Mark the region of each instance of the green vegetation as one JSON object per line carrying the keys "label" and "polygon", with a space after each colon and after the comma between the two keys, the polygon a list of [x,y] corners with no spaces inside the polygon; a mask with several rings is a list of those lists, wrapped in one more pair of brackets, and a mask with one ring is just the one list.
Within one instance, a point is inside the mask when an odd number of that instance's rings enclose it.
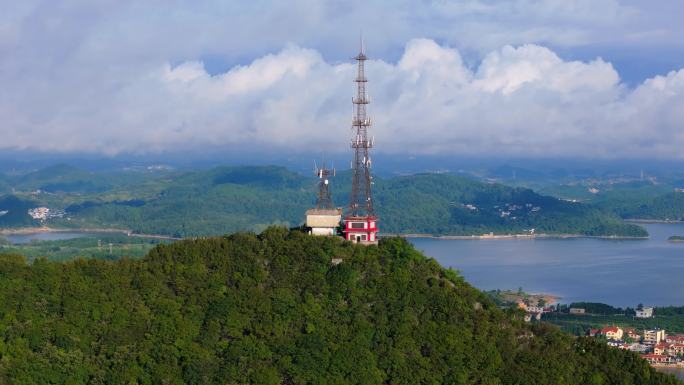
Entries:
{"label": "green vegetation", "polygon": [[546,306],[548,302],[556,301],[556,298],[552,296],[543,294],[533,294],[524,292],[521,287],[517,291],[496,289],[484,292],[499,306],[502,307],[517,307],[519,303],[523,303],[529,306]]}
{"label": "green vegetation", "polygon": [[624,218],[664,220],[671,221],[680,221],[684,220],[684,193],[680,192],[671,192],[666,194],[661,195],[645,200],[632,200],[624,202],[621,204],[612,204],[614,211]]}
{"label": "green vegetation", "polygon": [[668,241],[673,242],[684,242],[684,236],[672,236],[668,238]]}
{"label": "green vegetation", "polygon": [[[133,176],[124,173],[114,178],[95,178],[93,187],[85,183],[93,177],[89,174],[80,174],[70,168],[35,173],[13,179],[17,186],[43,189],[60,185],[61,190],[53,188],[50,193],[23,193],[3,198],[14,200],[17,207],[11,209],[2,227],[19,227],[39,224],[25,215],[26,207],[39,204],[67,211],[69,218],[48,220],[50,226],[70,228],[112,228],[129,229],[139,233],[163,234],[176,237],[203,236],[250,230],[258,232],[271,225],[278,224],[293,227],[303,222],[305,210],[312,205],[315,195],[315,180],[290,172],[282,167],[223,167],[205,171],[182,173],[164,173],[144,178],[137,173]],[[388,179],[375,178],[375,196],[383,233],[415,233],[441,235],[502,234],[529,233],[533,228],[538,233],[644,237],[648,235],[642,227],[622,223],[619,217],[603,209],[540,195],[528,189],[485,183],[448,174],[421,174]],[[340,206],[346,201],[350,180],[350,173],[342,173],[332,182],[333,194]],[[40,177],[49,177],[48,181],[40,184]],[[67,174],[59,178],[60,172]]]}
{"label": "green vegetation", "polygon": [[667,330],[668,333],[684,333],[684,315],[662,316],[651,318],[638,318],[628,315],[581,315],[553,312],[551,313],[545,313],[542,317],[542,321],[550,323],[558,326],[564,331],[578,335],[584,335],[591,328],[600,328],[609,325],[615,325],[623,327],[630,327],[641,330],[646,329],[661,328]]}
{"label": "green vegetation", "polygon": [[565,312],[569,310],[569,308],[583,308],[587,314],[596,315],[624,315],[631,316],[635,315],[634,309],[628,308],[627,309],[617,308],[606,304],[593,302],[574,302],[567,306],[560,305],[558,308],[560,311]]}
{"label": "green vegetation", "polygon": [[[155,247],[143,260],[78,260],[61,264],[38,259],[28,266],[23,257],[11,254],[0,256],[0,331],[0,382],[15,384],[213,384],[677,384],[677,379],[656,372],[634,353],[612,349],[590,338],[573,338],[548,325],[524,325],[520,312],[500,310],[487,296],[467,284],[456,272],[444,269],[415,250],[407,241],[396,238],[383,240],[378,247],[355,246],[339,239],[314,237],[281,228],[270,228],[259,236],[241,233],[219,238],[183,241]],[[332,266],[332,257],[342,258],[345,262]]]}
{"label": "green vegetation", "polygon": [[[42,257],[46,258],[52,261],[64,261],[79,258],[119,259],[124,257],[133,258],[140,258],[144,256],[157,244],[170,242],[165,240],[131,237],[121,234],[104,234],[97,237],[83,237],[66,240],[44,241],[35,241],[27,244],[13,245],[6,239],[0,238],[0,252],[5,253],[25,255],[29,261]],[[110,242],[112,246],[112,253],[108,252]]]}
{"label": "green vegetation", "polygon": [[26,227],[35,226],[37,223],[27,213],[29,209],[36,207],[36,202],[24,199],[21,199],[12,195],[8,195],[4,196],[0,196],[0,217],[0,227]]}
{"label": "green vegetation", "polygon": [[[575,199],[614,213],[624,219],[644,219],[668,221],[679,221],[684,220],[684,192],[680,192],[684,184],[683,180],[673,180],[668,183],[656,183],[649,181],[606,181],[602,182],[596,181],[565,185],[549,186],[542,188],[543,193],[568,199]],[[592,194],[589,189],[596,189]]]}
{"label": "green vegetation", "polygon": [[[684,333],[684,306],[654,307],[654,318],[636,318],[634,308],[616,308],[606,304],[598,303],[579,302],[568,305],[557,305],[557,312],[543,314],[542,320],[556,325],[565,331],[579,335],[583,335],[591,328],[599,328],[609,325],[615,325],[640,329],[662,328],[671,333]],[[584,308],[587,314],[568,314],[569,308]]]}

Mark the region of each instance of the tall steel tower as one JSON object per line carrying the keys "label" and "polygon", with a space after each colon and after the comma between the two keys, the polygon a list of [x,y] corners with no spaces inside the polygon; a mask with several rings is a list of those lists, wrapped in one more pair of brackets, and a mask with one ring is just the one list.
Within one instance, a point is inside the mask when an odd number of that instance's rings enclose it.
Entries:
{"label": "tall steel tower", "polygon": [[354,150],[354,159],[352,163],[353,178],[348,215],[345,219],[345,237],[349,240],[364,243],[376,243],[377,219],[374,213],[372,193],[371,159],[368,152],[373,146],[374,139],[368,139],[368,130],[371,125],[371,119],[367,115],[367,106],[370,102],[366,89],[367,80],[365,76],[365,62],[368,58],[365,54],[363,42],[361,42],[360,53],[354,58],[358,64],[356,77],[354,81],[356,85],[356,96],[352,97],[352,101],[354,108],[354,113],[352,121],[352,129],[356,132],[351,141],[351,146]]}

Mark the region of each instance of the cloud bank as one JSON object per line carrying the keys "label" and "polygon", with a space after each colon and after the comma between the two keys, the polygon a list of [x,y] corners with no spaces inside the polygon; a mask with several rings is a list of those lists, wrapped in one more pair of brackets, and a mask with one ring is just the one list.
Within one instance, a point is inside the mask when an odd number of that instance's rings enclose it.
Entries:
{"label": "cloud bank", "polygon": [[[374,120],[373,133],[379,153],[477,155],[615,157],[684,157],[684,70],[648,79],[633,89],[623,85],[613,66],[599,58],[590,62],[564,61],[550,49],[537,45],[505,46],[487,54],[475,69],[465,65],[459,51],[427,39],[409,40],[398,63],[371,59],[367,65],[371,98],[370,113]],[[201,61],[188,61],[151,67],[132,76],[78,85],[84,89],[69,90],[58,86],[40,89],[38,94],[3,98],[0,106],[1,136],[0,148],[61,152],[87,152],[108,154],[194,151],[205,146],[226,146],[240,151],[339,152],[347,151],[355,66],[351,63],[327,63],[317,51],[293,45],[216,75],[209,74]]]}
{"label": "cloud bank", "polygon": [[[682,158],[683,124],[682,71],[668,72],[680,51],[684,60],[682,1],[664,0],[652,4],[634,0],[486,0],[432,1],[388,0],[315,1],[311,0],[228,2],[218,0],[165,2],[122,0],[56,2],[49,0],[0,1],[0,150],[25,150],[66,153],[125,154],[200,152],[207,147],[236,152],[315,153],[348,151],[354,67],[347,59],[355,53],[357,31],[363,27],[372,59],[368,65],[377,151],[388,153],[478,155]],[[631,66],[648,68],[647,74],[636,79],[621,69],[625,61]],[[626,55],[618,60],[603,60],[595,52],[613,51]]]}

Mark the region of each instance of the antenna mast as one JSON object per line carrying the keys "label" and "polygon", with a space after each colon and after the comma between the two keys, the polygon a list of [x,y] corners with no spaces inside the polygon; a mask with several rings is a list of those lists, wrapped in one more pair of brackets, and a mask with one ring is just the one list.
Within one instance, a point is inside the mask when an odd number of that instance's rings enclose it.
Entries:
{"label": "antenna mast", "polygon": [[356,94],[352,99],[354,110],[352,125],[355,135],[350,142],[354,152],[354,158],[352,162],[352,187],[348,214],[344,220],[344,233],[347,240],[362,244],[377,244],[377,223],[378,219],[375,215],[372,198],[372,178],[370,170],[371,162],[369,151],[373,146],[373,139],[368,139],[368,130],[371,125],[371,120],[367,115],[367,106],[370,102],[366,91],[365,62],[367,58],[364,51],[363,39],[361,42],[360,52],[354,59],[358,62],[357,74],[355,79],[356,87]]}
{"label": "antenna mast", "polygon": [[353,175],[349,211],[350,216],[374,216],[371,188],[372,178],[370,171],[371,161],[369,154],[369,149],[373,147],[373,140],[368,140],[368,129],[372,124],[371,120],[367,115],[367,106],[370,102],[366,91],[365,62],[367,58],[364,51],[363,39],[361,39],[360,46],[360,52],[354,59],[358,62],[357,75],[355,79],[356,87],[356,96],[351,99],[354,107],[354,113],[352,121],[352,128],[355,132],[355,136],[351,141],[351,146],[354,150],[354,159],[352,165]]}
{"label": "antenna mast", "polygon": [[335,168],[328,169],[324,161],[323,167],[319,167],[315,166],[315,173],[319,179],[319,183],[318,186],[319,188],[316,206],[316,209],[325,209],[330,210],[334,209],[332,198],[329,188],[329,176],[335,176]]}

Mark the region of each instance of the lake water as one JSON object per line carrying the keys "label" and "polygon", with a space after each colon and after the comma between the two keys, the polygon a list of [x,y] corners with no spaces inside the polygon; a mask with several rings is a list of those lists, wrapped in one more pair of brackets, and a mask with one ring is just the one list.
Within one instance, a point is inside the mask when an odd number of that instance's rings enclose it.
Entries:
{"label": "lake water", "polygon": [[666,239],[673,235],[684,235],[684,224],[644,224],[650,235],[649,240],[614,240],[587,238],[554,239],[550,238],[522,239],[509,239],[447,240],[424,238],[409,239],[419,249],[445,266],[455,268],[473,285],[483,290],[523,288],[526,292],[554,294],[562,297],[561,302],[587,301],[608,303],[615,306],[658,305],[684,305],[684,243],[670,243]]}
{"label": "lake water", "polygon": [[675,375],[678,379],[683,380],[684,380],[684,369],[680,368],[666,368],[661,367],[657,368],[658,371]]}
{"label": "lake water", "polygon": [[[26,244],[35,241],[46,241],[65,240],[84,237],[91,237],[100,236],[105,233],[89,232],[80,232],[76,231],[70,232],[68,231],[60,232],[41,232],[17,234],[5,234],[0,236],[8,240],[14,244]],[[113,233],[106,233],[110,235]]]}

